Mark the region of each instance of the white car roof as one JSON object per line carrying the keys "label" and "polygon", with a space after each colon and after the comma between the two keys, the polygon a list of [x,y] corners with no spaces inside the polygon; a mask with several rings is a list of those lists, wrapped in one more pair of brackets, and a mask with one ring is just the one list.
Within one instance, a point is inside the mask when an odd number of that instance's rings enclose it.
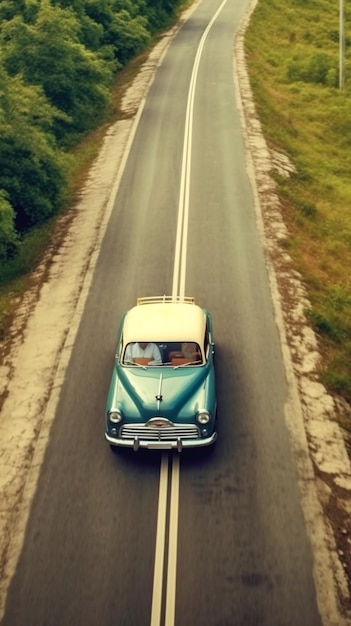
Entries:
{"label": "white car roof", "polygon": [[153,341],[157,342],[168,341],[191,341],[203,346],[206,323],[205,313],[202,308],[196,305],[194,298],[172,299],[168,297],[156,297],[154,298],[140,298],[137,305],[128,311],[125,318],[124,329],[124,344],[137,341]]}

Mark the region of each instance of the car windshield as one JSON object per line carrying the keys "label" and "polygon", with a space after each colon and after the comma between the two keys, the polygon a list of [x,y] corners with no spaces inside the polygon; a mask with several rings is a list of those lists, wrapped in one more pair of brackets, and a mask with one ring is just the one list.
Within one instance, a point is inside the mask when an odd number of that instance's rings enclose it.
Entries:
{"label": "car windshield", "polygon": [[145,342],[141,341],[137,342],[128,343],[124,351],[123,362],[126,365],[152,366],[163,365],[177,366],[193,364],[198,365],[202,363],[201,351],[197,342]]}

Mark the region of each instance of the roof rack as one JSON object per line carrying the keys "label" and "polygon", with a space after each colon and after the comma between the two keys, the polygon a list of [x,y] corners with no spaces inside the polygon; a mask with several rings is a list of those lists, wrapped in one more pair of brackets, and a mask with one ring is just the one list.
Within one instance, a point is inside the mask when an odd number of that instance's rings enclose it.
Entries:
{"label": "roof rack", "polygon": [[141,297],[137,299],[137,305],[151,304],[158,303],[178,303],[195,304],[195,297],[177,296],[170,296],[162,295],[164,296],[159,296]]}

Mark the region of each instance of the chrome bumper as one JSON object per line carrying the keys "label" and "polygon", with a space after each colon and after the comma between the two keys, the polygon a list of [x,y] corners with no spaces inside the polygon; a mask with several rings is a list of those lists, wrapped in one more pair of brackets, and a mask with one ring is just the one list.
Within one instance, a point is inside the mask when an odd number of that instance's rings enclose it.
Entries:
{"label": "chrome bumper", "polygon": [[179,438],[172,440],[149,440],[136,437],[129,439],[112,437],[105,433],[105,437],[111,446],[132,448],[135,451],[142,449],[147,449],[168,450],[175,449],[181,452],[183,449],[203,447],[211,445],[217,440],[217,434],[215,431],[210,437],[198,439],[183,439]]}

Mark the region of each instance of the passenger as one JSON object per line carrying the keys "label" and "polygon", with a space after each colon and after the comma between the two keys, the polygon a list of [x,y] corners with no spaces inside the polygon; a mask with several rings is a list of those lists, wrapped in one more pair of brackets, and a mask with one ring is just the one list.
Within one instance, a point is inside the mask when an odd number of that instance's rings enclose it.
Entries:
{"label": "passenger", "polygon": [[193,359],[197,359],[199,350],[198,345],[195,343],[187,342],[183,342],[181,348],[182,356],[185,358]]}
{"label": "passenger", "polygon": [[158,365],[162,364],[162,360],[160,351],[158,347],[155,343],[149,342],[136,342],[127,345],[124,357],[124,363],[131,363],[135,362],[135,359],[142,358],[149,358],[148,365]]}
{"label": "passenger", "polygon": [[187,359],[190,361],[201,361],[201,355],[199,349],[198,343],[188,342],[183,342],[181,345],[181,350],[175,351],[171,351],[169,354],[170,361],[174,358],[180,358]]}

